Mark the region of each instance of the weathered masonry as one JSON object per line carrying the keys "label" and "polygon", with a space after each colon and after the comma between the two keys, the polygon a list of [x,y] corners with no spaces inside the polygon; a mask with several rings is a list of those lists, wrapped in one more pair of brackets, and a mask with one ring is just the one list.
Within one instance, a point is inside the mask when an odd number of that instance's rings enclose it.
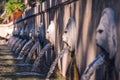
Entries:
{"label": "weathered masonry", "polygon": [[[99,50],[96,45],[96,30],[98,26],[100,19],[100,18],[102,14],[102,10],[107,7],[112,7],[115,13],[115,20],[117,31],[117,42],[118,40],[117,52],[115,56],[115,65],[113,69],[117,70],[116,71],[116,73],[113,73],[117,76],[112,76],[110,77],[115,77],[119,80],[119,68],[120,68],[119,64],[120,59],[119,56],[120,56],[119,52],[120,44],[119,46],[120,33],[119,29],[120,17],[119,19],[120,11],[119,9],[120,5],[120,0],[53,0],[47,0],[47,1],[29,10],[25,11],[22,16],[18,19],[14,21],[14,29],[17,28],[19,32],[17,33],[23,32],[23,34],[17,34],[19,35],[23,35],[25,36],[21,38],[26,38],[27,40],[31,39],[29,38],[29,34],[31,31],[32,28],[34,30],[32,31],[34,34],[38,34],[38,29],[42,22],[45,27],[45,34],[47,31],[47,29],[51,21],[53,21],[55,25],[55,35],[54,54],[52,54],[53,57],[51,58],[55,58],[57,54],[59,54],[64,47],[66,47],[67,46],[63,43],[62,36],[63,35],[67,24],[70,17],[73,17],[74,18],[76,34],[74,35],[76,39],[75,43],[74,58],[73,55],[71,60],[71,54],[64,54],[62,58],[58,60],[58,66],[57,66],[63,76],[66,77],[66,74],[68,75],[69,74],[69,76],[74,74],[74,79],[80,79],[85,69],[94,59],[98,54]],[[91,80],[108,80],[110,79],[105,79],[106,75],[109,72],[105,72],[106,70],[105,66],[100,66],[100,67],[92,77]],[[52,63],[53,59],[50,61],[51,60],[46,60],[46,63],[50,65]],[[20,42],[22,42],[20,40],[18,41],[16,38],[16,41]],[[70,65],[75,65],[72,67],[72,70]],[[67,71],[70,73],[66,73]],[[15,45],[14,43],[12,46]],[[46,54],[49,56],[51,55]],[[70,64],[67,63],[71,62],[70,63]]]}

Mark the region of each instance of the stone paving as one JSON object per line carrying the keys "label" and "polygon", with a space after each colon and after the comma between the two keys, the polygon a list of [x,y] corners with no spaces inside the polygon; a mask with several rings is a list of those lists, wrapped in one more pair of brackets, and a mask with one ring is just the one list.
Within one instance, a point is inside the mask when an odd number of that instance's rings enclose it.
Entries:
{"label": "stone paving", "polygon": [[29,70],[32,68],[32,64],[23,64],[20,59],[15,58],[18,56],[11,52],[11,50],[6,46],[8,45],[0,45],[0,80],[44,80],[40,78],[40,74],[37,73],[33,73]]}

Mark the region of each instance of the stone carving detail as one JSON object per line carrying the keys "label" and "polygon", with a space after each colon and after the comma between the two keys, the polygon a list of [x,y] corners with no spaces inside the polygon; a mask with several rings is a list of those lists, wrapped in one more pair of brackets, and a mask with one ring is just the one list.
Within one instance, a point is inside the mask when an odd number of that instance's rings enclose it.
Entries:
{"label": "stone carving detail", "polygon": [[52,46],[55,45],[55,25],[53,21],[51,21],[49,26],[48,27],[46,35],[46,37],[50,42]]}
{"label": "stone carving detail", "polygon": [[[35,51],[35,50],[39,49],[38,50],[37,54],[38,53],[37,55],[39,55],[42,47],[44,47],[40,44],[43,44],[45,41],[45,28],[43,24],[44,23],[41,23],[37,32],[37,35],[35,35],[35,42],[30,51],[26,59],[25,63],[29,63],[30,59],[32,58],[33,54]],[[36,63],[35,62],[35,64],[36,64]]]}
{"label": "stone carving detail", "polygon": [[[95,70],[98,68],[100,67],[98,66],[105,65],[106,62],[108,67],[109,65],[109,67],[106,68],[110,68],[115,64],[112,64],[112,66],[110,66],[114,59],[115,53],[116,55],[117,47],[117,42],[116,27],[114,17],[114,11],[110,8],[105,8],[102,13],[102,18],[101,16],[100,22],[97,29],[96,40],[96,42],[97,46],[101,48],[101,52],[96,58],[88,67],[83,74],[81,78],[81,80],[90,80],[90,78]],[[111,74],[110,72],[109,74]]]}
{"label": "stone carving detail", "polygon": [[38,34],[38,36],[40,43],[43,43],[44,42],[46,37],[45,36],[45,26],[43,24],[42,22],[38,28],[38,32],[37,30]]}
{"label": "stone carving detail", "polygon": [[70,51],[74,51],[75,49],[76,35],[76,31],[75,22],[73,17],[69,17],[71,18],[69,19],[65,29],[64,32],[63,37],[62,37],[64,42],[69,46],[70,50]]}
{"label": "stone carving detail", "polygon": [[[59,53],[51,66],[46,78],[46,80],[49,79],[49,78],[53,72],[57,64],[59,59],[61,59],[65,53],[68,53],[68,47],[70,51],[74,51],[75,49],[75,44],[76,36],[75,38],[76,34],[75,27],[75,23],[73,17],[69,17],[71,18],[69,19],[67,24],[62,38],[63,38],[63,40],[67,45],[68,46],[60,51],[62,52]],[[65,75],[66,74],[67,68],[69,64],[68,62],[64,68],[66,69],[62,69],[65,71],[61,71],[64,73],[66,73],[62,75]],[[68,59],[64,59],[64,62],[68,61],[66,60]],[[47,31],[53,31],[51,30],[53,29],[49,30]],[[53,28],[54,30],[56,29],[54,28]],[[52,27],[54,27],[53,25]],[[51,26],[51,25],[50,24],[50,26]],[[49,29],[49,28],[48,27],[48,29]]]}
{"label": "stone carving detail", "polygon": [[29,34],[30,39],[31,38],[24,46],[20,52],[18,58],[24,58],[25,55],[27,55],[34,44],[35,39],[34,41],[35,37],[34,39],[35,34],[34,33],[34,29],[31,29],[30,33]]}
{"label": "stone carving detail", "polygon": [[96,40],[97,45],[103,49],[108,53],[109,53],[109,58],[111,59],[115,56],[117,49],[117,40],[116,27],[114,17],[114,11],[110,8],[105,8],[102,13],[102,16],[99,24],[97,29]]}
{"label": "stone carving detail", "polygon": [[[53,21],[51,21],[50,25],[49,25],[47,30],[46,37],[49,41],[51,43],[48,43],[45,45],[43,47],[38,55],[38,56],[34,62],[34,64],[32,70],[33,71],[38,71],[36,70],[40,67],[38,67],[40,62],[41,62],[41,59],[45,53],[49,48],[54,46],[55,42],[55,26]],[[45,35],[44,31],[41,31],[41,30],[45,29],[41,27],[43,27],[43,24],[40,25],[42,26],[38,29],[42,29],[40,30],[41,32],[37,35],[39,35],[39,38],[45,41],[45,38],[44,33]]]}

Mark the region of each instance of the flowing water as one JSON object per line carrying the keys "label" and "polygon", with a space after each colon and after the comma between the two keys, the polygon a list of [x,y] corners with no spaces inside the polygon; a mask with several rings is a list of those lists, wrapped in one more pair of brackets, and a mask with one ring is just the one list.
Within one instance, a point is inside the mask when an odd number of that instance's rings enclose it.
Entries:
{"label": "flowing water", "polygon": [[35,71],[36,72],[38,68],[38,64],[40,63],[42,55],[43,56],[46,50],[47,51],[50,47],[50,43],[48,43],[48,45],[47,43],[43,49],[42,49],[34,63],[32,70],[33,71]]}
{"label": "flowing water", "polygon": [[[0,80],[45,80],[45,76],[39,73],[31,72],[31,70],[37,70],[35,69],[37,65],[37,63],[38,63],[40,59],[37,61],[36,60],[36,64],[33,65],[29,64],[23,64],[21,63],[21,59],[17,59],[18,54],[17,56],[13,53],[11,51],[7,46],[8,45],[0,45]],[[50,72],[48,73],[49,75],[47,76],[50,76],[52,71],[53,71],[55,66],[56,66],[57,62],[58,59],[62,57],[63,53],[68,49],[66,47],[65,50],[64,48],[58,56],[54,63],[51,67]],[[41,51],[41,55],[40,53],[39,58],[42,57],[42,56],[46,50],[50,47],[50,44],[47,44]],[[57,77],[53,79],[53,78],[50,80],[65,80],[65,78],[59,74],[57,74]]]}
{"label": "flowing water", "polygon": [[55,68],[55,67],[57,64],[59,59],[61,59],[63,55],[67,50],[68,52],[68,47],[66,48],[64,48],[57,56],[55,60],[52,64],[46,78],[46,80],[49,80],[49,78],[53,72]]}
{"label": "flowing water", "polygon": [[32,65],[30,64],[21,64],[21,60],[16,58],[17,56],[13,53],[11,51],[7,46],[8,45],[0,45],[0,80],[43,80],[43,78],[39,76],[43,76],[40,74],[32,72],[31,74]]}
{"label": "flowing water", "polygon": [[29,63],[31,59],[33,54],[35,51],[35,49],[36,51],[38,47],[40,51],[41,49],[41,47],[39,41],[35,42],[35,43],[31,49],[25,61],[25,63]]}
{"label": "flowing water", "polygon": [[35,43],[31,40],[29,40],[24,46],[20,52],[18,58],[25,58],[23,57],[27,55],[34,44]]}

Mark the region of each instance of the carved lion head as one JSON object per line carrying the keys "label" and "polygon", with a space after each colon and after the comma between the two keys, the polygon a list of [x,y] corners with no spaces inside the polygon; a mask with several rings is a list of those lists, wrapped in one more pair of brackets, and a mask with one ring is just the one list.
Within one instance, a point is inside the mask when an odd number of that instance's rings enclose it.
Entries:
{"label": "carved lion head", "polygon": [[108,53],[109,53],[109,57],[110,59],[114,57],[117,50],[117,40],[116,27],[114,17],[114,11],[110,8],[105,8],[102,13],[102,14],[99,25],[98,25],[96,37],[96,44],[103,49]]}

